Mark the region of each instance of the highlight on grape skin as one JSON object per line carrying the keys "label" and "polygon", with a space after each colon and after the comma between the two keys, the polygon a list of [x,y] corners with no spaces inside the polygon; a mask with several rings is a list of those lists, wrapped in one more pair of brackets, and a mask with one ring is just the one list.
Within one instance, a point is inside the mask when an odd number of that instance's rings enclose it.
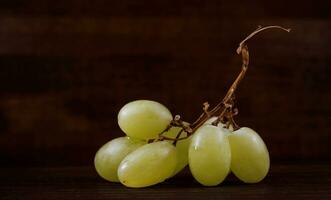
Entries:
{"label": "highlight on grape skin", "polygon": [[237,53],[242,56],[242,67],[240,72],[222,100],[211,108],[207,101],[203,105],[203,111],[195,121],[191,123],[186,122],[178,115],[173,116],[167,107],[155,101],[147,100],[138,100],[130,102],[123,106],[118,114],[118,125],[127,136],[114,139],[103,145],[95,155],[94,162],[97,173],[104,179],[111,182],[119,182],[130,188],[139,188],[151,186],[172,178],[179,173],[188,165],[192,175],[198,183],[204,186],[216,186],[222,183],[231,172],[241,181],[247,183],[257,183],[261,181],[267,176],[270,166],[269,152],[262,138],[252,129],[245,127],[240,127],[233,118],[239,113],[235,105],[234,97],[235,91],[247,72],[249,60],[247,41],[258,33],[268,29],[280,29],[289,33],[289,29],[285,29],[279,26],[268,26],[260,27],[246,37],[239,45]]}

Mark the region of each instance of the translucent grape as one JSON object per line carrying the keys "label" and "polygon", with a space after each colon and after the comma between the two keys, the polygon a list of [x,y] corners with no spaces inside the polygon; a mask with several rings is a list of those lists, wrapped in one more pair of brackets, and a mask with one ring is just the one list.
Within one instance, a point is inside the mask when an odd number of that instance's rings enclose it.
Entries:
{"label": "translucent grape", "polygon": [[[232,125],[230,124],[228,128],[226,128],[226,124],[224,124],[220,122],[218,123],[218,127],[227,129],[231,131],[233,131],[234,130]],[[209,124],[210,125],[218,118],[215,116],[210,118],[203,124]]]}
{"label": "translucent grape", "polygon": [[123,159],[123,158],[136,149],[141,146],[147,143],[136,139],[132,139],[128,137],[121,137],[112,140],[102,146],[97,152],[94,159],[94,162],[97,173],[103,178],[109,181],[115,182],[119,182],[119,180],[117,174],[117,170],[120,163]]}
{"label": "translucent grape", "polygon": [[[191,138],[190,136],[189,138],[181,140],[178,140],[176,144],[177,158],[177,164],[174,172],[172,176],[176,175],[179,172],[188,164],[188,150]],[[163,134],[163,135],[171,138],[176,138],[177,135],[182,128],[178,127],[173,127],[168,131]],[[187,136],[187,133],[183,131],[180,136],[179,138],[182,138]],[[173,143],[173,141],[168,140],[168,142]]]}
{"label": "translucent grape", "polygon": [[124,132],[129,136],[135,138],[148,140],[149,139],[156,138],[158,134],[164,130],[170,123],[172,119],[172,115],[166,107],[159,103],[154,101],[144,100],[138,100],[129,103],[124,106],[120,111],[118,115],[118,123],[123,132]]}
{"label": "translucent grape", "polygon": [[255,183],[261,181],[267,174],[269,170],[270,163],[269,154],[267,148],[265,144],[259,135],[253,130],[247,127],[243,127],[235,131],[228,136],[231,148],[232,159],[231,164],[231,169],[234,174],[241,180],[247,183]]}
{"label": "translucent grape", "polygon": [[128,187],[138,188],[150,186],[159,183],[163,181],[172,175],[175,169],[177,160],[176,155],[176,150],[174,146],[168,142],[164,141],[156,142],[144,145],[133,152],[123,159],[118,169],[118,176],[121,183]]}
{"label": "translucent grape", "polygon": [[213,186],[217,185],[223,181],[226,177],[230,171],[231,157],[230,147],[229,142],[226,135],[224,131],[218,127],[211,125],[203,125],[193,135],[189,149],[189,165],[191,172],[196,180],[203,185],[208,186]]}

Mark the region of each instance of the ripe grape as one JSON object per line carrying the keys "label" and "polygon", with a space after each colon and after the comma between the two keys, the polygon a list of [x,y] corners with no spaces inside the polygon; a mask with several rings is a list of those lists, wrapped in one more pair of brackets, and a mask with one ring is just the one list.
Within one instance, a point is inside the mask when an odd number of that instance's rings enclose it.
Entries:
{"label": "ripe grape", "polygon": [[231,148],[232,159],[231,164],[231,169],[234,174],[241,180],[247,183],[255,183],[261,181],[267,174],[269,169],[270,163],[269,154],[267,148],[265,144],[261,138],[255,131],[251,129],[246,127],[242,127],[234,132],[228,136]]}
{"label": "ripe grape", "polygon": [[231,160],[231,155],[229,142],[227,137],[224,131],[218,127],[211,125],[203,125],[194,133],[189,149],[189,166],[192,173],[194,177],[197,181],[203,185],[208,186],[213,186],[217,185],[223,181],[229,173]]}
{"label": "ripe grape", "polygon": [[164,130],[170,123],[172,119],[172,115],[166,107],[159,103],[154,101],[144,100],[139,100],[128,103],[124,106],[120,111],[118,115],[118,123],[123,132],[125,132],[128,136],[140,139],[146,140],[156,138],[158,134]]}
{"label": "ripe grape", "polygon": [[102,146],[97,152],[94,159],[94,163],[97,173],[103,178],[109,181],[115,182],[119,182],[119,180],[117,174],[117,170],[120,163],[126,155],[127,155],[139,147],[145,144],[146,142],[135,139],[134,139],[127,137],[121,137],[112,140]]}
{"label": "ripe grape", "polygon": [[175,169],[177,160],[176,155],[176,150],[173,145],[166,141],[160,141],[144,145],[133,152],[123,159],[118,169],[118,176],[121,183],[128,187],[138,188],[150,186],[159,183],[163,181],[172,175]]}
{"label": "ripe grape", "polygon": [[[188,150],[191,138],[190,136],[189,138],[180,140],[178,140],[176,144],[177,158],[177,164],[174,172],[172,176],[173,176],[180,172],[188,163]],[[171,138],[176,138],[177,135],[182,128],[180,127],[173,127],[168,131],[163,134],[163,135]],[[187,136],[187,133],[183,131],[182,132],[179,138],[183,138]],[[174,141],[168,140],[168,142],[172,143]]]}
{"label": "ripe grape", "polygon": [[[226,128],[226,124],[225,124],[221,122],[219,122],[217,126],[221,128],[225,128],[231,131],[235,130],[234,129],[232,125],[230,124],[228,128]],[[203,124],[208,124],[210,125],[218,118],[215,116],[210,118]]]}

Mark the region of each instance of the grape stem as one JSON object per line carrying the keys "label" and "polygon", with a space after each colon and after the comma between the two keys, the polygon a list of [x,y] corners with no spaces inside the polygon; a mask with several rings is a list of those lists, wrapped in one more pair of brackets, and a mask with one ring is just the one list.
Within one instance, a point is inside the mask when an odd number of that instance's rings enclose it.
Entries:
{"label": "grape stem", "polygon": [[[236,51],[239,56],[241,53],[242,59],[242,67],[240,72],[230,87],[225,96],[215,107],[210,110],[209,109],[210,106],[208,102],[203,103],[203,113],[191,124],[187,124],[182,121],[180,116],[176,115],[167,128],[159,134],[159,138],[156,140],[169,140],[174,141],[173,144],[176,144],[177,141],[185,139],[189,137],[211,117],[217,116],[216,120],[212,122],[212,125],[216,125],[220,122],[225,123],[227,128],[231,125],[233,126],[235,130],[240,128],[234,120],[234,116],[238,114],[238,109],[234,107],[234,94],[239,84],[242,80],[247,72],[249,61],[249,53],[247,44],[247,41],[257,34],[268,29],[280,29],[287,32],[290,32],[290,29],[286,29],[280,26],[265,26],[267,27],[258,26],[258,28],[250,34],[243,40],[240,42],[239,46]],[[177,134],[176,138],[172,138],[162,135],[172,127],[179,127],[183,128]],[[183,131],[188,134],[184,137],[180,137]]]}

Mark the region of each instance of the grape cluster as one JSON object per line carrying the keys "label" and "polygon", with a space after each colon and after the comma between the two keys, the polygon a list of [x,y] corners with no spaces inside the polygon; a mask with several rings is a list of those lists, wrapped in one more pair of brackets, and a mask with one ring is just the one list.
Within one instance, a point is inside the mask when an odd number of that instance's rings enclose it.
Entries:
{"label": "grape cluster", "polygon": [[96,170],[101,177],[112,182],[120,182],[127,187],[138,188],[154,185],[174,176],[188,165],[193,176],[198,182],[205,186],[214,186],[223,182],[230,172],[245,183],[256,183],[264,179],[269,170],[270,160],[267,148],[260,136],[253,129],[246,127],[238,127],[233,118],[238,112],[234,105],[234,92],[247,71],[249,60],[248,48],[246,42],[256,34],[267,29],[276,28],[289,32],[291,29],[285,29],[279,26],[260,27],[245,38],[239,45],[237,53],[242,55],[242,69],[225,96],[222,101],[210,110],[208,102],[204,104],[204,111],[196,121],[191,124],[181,120],[177,114],[174,118],[166,107],[158,102],[146,100],[139,100],[128,103],[121,109],[118,115],[118,124],[126,136],[114,139],[102,146],[96,154],[94,161]]}
{"label": "grape cluster", "polygon": [[[173,127],[167,128],[173,119],[172,115],[166,107],[158,102],[146,100],[138,100],[126,104],[120,111],[118,115],[118,124],[126,136],[114,139],[102,146],[96,154],[95,159],[95,167],[100,176],[109,181],[115,182],[119,182],[128,187],[138,188],[150,186],[161,182],[172,177],[178,173],[187,165],[189,165],[190,170],[195,179],[204,186],[214,186],[220,184],[227,176],[231,170],[240,180],[249,183],[255,183],[261,181],[266,175],[269,169],[269,156],[268,151],[263,141],[255,131],[249,128],[244,127],[234,131],[232,126],[227,127],[222,123],[214,124],[218,117],[211,117],[189,137],[182,127]],[[172,140],[162,140],[163,136],[166,138],[172,138]]]}

